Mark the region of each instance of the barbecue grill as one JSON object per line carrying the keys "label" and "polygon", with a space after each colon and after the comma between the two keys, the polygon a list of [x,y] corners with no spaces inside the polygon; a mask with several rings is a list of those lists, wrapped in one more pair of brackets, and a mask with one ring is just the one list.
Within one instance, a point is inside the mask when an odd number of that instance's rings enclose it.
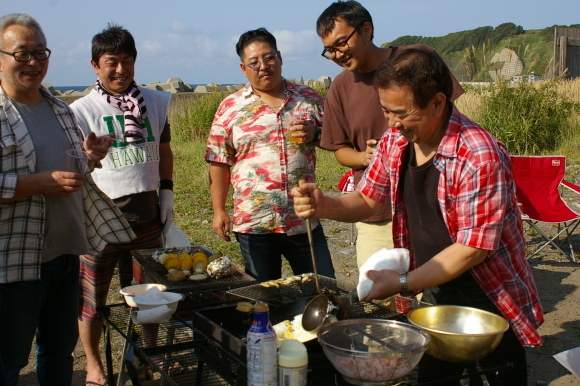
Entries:
{"label": "barbecue grill", "polygon": [[[144,342],[152,339],[140,325],[131,325],[129,308],[124,303],[105,307],[100,312],[107,326],[118,332],[134,349],[137,357],[160,373],[168,385],[236,385],[245,386],[247,382],[245,362],[245,336],[251,322],[251,314],[239,316],[239,312],[235,310],[236,303],[245,299],[233,293],[238,292],[247,295],[263,291],[253,286],[243,288],[211,290],[186,293],[170,322],[160,324],[156,347],[146,348]],[[416,369],[404,379],[402,385],[435,385],[460,380],[469,376],[485,374],[488,379],[511,368],[510,363],[492,354],[477,364],[457,365],[435,359],[425,355]],[[361,313],[366,317],[391,319],[405,321],[405,317],[397,311],[397,304],[400,299],[410,302],[410,307],[414,308],[423,305],[415,299],[394,297],[378,303],[358,303],[353,310],[357,318]],[[308,385],[348,385],[335,370],[321,351],[309,356]],[[315,294],[317,290],[295,284],[295,291],[290,291],[286,288],[267,288],[264,298],[282,304]],[[351,285],[323,277],[325,291],[349,292]],[[108,342],[107,369],[113,375],[109,338]],[[177,371],[168,368],[175,363],[179,363]]]}
{"label": "barbecue grill", "polygon": [[[216,278],[208,277],[207,279],[198,281],[186,280],[175,282],[167,280],[166,276],[168,272],[167,269],[153,258],[153,254],[158,250],[155,249],[145,249],[141,250],[135,250],[131,252],[134,259],[133,269],[136,280],[141,283],[147,282],[147,277],[153,281],[165,285],[168,291],[175,292],[202,291],[212,289],[223,288],[227,287],[232,288],[249,285],[255,283],[255,279],[240,270],[236,266],[236,272],[232,275]],[[199,245],[188,247],[178,249],[183,250],[190,254],[194,254],[198,252],[202,252],[208,257],[214,254],[209,248]]]}

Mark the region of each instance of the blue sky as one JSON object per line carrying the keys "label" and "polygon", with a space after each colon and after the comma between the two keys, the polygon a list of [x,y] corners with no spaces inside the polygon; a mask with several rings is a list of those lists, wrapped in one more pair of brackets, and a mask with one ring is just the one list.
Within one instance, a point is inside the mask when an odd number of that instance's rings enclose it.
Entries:
{"label": "blue sky", "polygon": [[[92,84],[96,78],[90,66],[90,42],[93,35],[101,31],[110,22],[121,24],[133,34],[137,43],[138,55],[135,80],[140,83],[163,82],[172,77],[178,77],[188,83],[244,83],[245,79],[239,69],[239,59],[235,53],[235,44],[240,34],[251,29],[265,27],[276,36],[284,61],[283,74],[288,78],[316,79],[323,75],[335,77],[341,68],[319,56],[323,46],[315,32],[315,22],[319,15],[332,1],[322,0],[253,1],[249,0],[170,0],[110,1],[64,0],[0,0],[1,14],[16,13],[28,13],[39,21],[48,39],[48,46],[52,51],[50,67],[45,82],[58,86],[79,86]],[[375,27],[375,42],[379,45],[405,35],[436,36],[483,26],[495,26],[507,22],[512,22],[526,29],[541,29],[555,24],[567,25],[580,23],[580,0],[488,0],[484,1],[464,0],[409,0],[403,1],[381,0],[360,0],[372,15]]]}

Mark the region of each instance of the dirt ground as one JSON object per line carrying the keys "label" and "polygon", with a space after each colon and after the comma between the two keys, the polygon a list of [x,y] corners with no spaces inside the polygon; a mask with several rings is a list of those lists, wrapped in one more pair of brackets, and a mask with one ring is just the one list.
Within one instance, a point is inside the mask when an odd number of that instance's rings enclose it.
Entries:
{"label": "dirt ground", "polygon": [[[563,256],[549,248],[547,248],[530,261],[545,313],[545,322],[539,330],[545,341],[544,346],[528,350],[529,385],[580,386],[580,379],[570,373],[553,358],[554,354],[580,346],[580,264],[571,262]],[[351,244],[351,225],[330,221],[323,221],[325,232],[328,237],[338,280],[351,281],[358,281],[358,271],[355,260],[355,246]],[[84,385],[84,372],[85,358],[80,342],[74,353],[74,386]],[[32,386],[37,384],[35,377],[34,366],[35,360],[32,352],[28,366],[21,373],[20,386]],[[117,334],[113,333],[113,355],[117,362],[121,355],[122,341]],[[110,302],[118,303],[123,301],[118,292],[118,284],[114,282],[109,296]],[[574,246],[580,254],[580,234],[572,237]],[[537,238],[528,235],[529,250],[538,242]],[[580,201],[570,203],[577,211],[580,207]],[[114,369],[119,369],[116,362]]]}

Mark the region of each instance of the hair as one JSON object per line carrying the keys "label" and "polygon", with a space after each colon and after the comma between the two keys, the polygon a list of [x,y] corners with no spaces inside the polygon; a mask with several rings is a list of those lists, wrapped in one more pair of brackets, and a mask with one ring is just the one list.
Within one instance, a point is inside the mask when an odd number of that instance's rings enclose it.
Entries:
{"label": "hair", "polygon": [[275,37],[268,31],[264,28],[259,28],[257,29],[248,31],[241,35],[236,45],[236,51],[239,57],[243,60],[243,54],[244,48],[255,41],[264,42],[270,45],[276,51],[278,51]]}
{"label": "hair", "polygon": [[357,29],[361,28],[366,22],[370,23],[373,31],[371,35],[371,41],[374,37],[374,27],[370,13],[358,2],[353,0],[347,1],[338,1],[333,3],[323,11],[317,20],[316,25],[316,29],[319,36],[323,38],[330,34],[335,27],[336,20],[340,19],[345,21],[347,25],[351,26]]}
{"label": "hair", "polygon": [[393,87],[399,87],[408,86],[412,89],[414,103],[421,108],[425,108],[437,93],[442,92],[446,97],[449,102],[451,99],[453,88],[453,84],[451,72],[441,56],[434,51],[417,48],[409,48],[397,52],[382,63],[377,70],[374,80],[375,86],[379,89],[387,89]]}
{"label": "hair", "polygon": [[105,54],[109,54],[116,55],[122,52],[132,56],[135,61],[137,57],[137,51],[134,39],[130,32],[129,32],[121,26],[109,23],[106,29],[104,29],[93,37],[92,42],[92,60],[98,64],[100,57]]}
{"label": "hair", "polygon": [[39,24],[32,16],[26,14],[14,13],[16,14],[11,14],[0,17],[0,48],[4,49],[4,42],[3,40],[4,32],[9,26],[14,25],[19,25],[37,30],[40,35],[44,41],[45,47],[47,43],[46,37],[42,29]]}

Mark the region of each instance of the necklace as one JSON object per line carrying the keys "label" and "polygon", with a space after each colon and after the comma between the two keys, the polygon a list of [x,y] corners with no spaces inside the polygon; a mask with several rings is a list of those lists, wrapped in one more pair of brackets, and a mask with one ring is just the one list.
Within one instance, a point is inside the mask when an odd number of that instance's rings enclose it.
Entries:
{"label": "necklace", "polygon": [[269,106],[272,110],[280,108],[283,104],[285,99],[286,93],[286,85],[284,81],[283,86],[283,93],[281,102],[277,105],[273,106],[268,103],[263,99],[259,93],[254,90],[254,95],[259,99],[265,104]]}

